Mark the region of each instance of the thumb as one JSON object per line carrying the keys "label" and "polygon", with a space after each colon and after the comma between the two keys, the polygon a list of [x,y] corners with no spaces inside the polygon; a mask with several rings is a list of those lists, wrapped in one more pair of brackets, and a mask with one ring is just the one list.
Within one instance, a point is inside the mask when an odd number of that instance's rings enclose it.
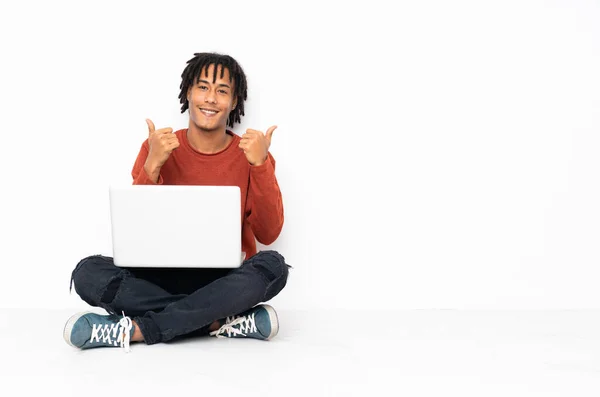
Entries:
{"label": "thumb", "polygon": [[269,142],[270,144],[271,140],[274,130],[278,127],[276,126],[271,126],[267,131],[265,135]]}
{"label": "thumb", "polygon": [[146,122],[148,126],[149,132],[149,136],[153,134],[155,130],[155,126],[154,124],[150,119],[146,119]]}

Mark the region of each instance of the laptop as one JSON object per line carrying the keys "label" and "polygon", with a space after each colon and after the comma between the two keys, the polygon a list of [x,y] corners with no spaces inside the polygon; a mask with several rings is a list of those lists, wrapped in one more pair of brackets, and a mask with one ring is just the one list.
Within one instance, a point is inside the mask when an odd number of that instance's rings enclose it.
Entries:
{"label": "laptop", "polygon": [[111,225],[114,262],[116,266],[125,267],[198,268],[234,268],[240,266],[246,255],[241,252],[241,195],[239,186],[135,185],[109,187]]}

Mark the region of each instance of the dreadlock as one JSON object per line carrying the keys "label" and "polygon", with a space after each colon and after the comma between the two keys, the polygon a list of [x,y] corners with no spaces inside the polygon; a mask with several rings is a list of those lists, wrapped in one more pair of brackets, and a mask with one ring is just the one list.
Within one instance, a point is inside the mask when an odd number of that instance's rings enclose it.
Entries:
{"label": "dreadlock", "polygon": [[179,96],[181,107],[181,113],[184,113],[189,107],[187,96],[188,91],[191,86],[197,84],[203,72],[206,78],[208,75],[208,67],[214,64],[213,83],[216,82],[218,67],[221,66],[220,78],[224,77],[225,68],[229,70],[230,78],[233,82],[234,92],[234,97],[237,97],[237,105],[230,113],[227,125],[233,127],[235,123],[241,122],[241,116],[244,116],[244,102],[247,98],[247,83],[245,74],[241,66],[231,56],[215,53],[195,53],[193,58],[187,61],[187,65],[181,75],[182,79],[180,86],[181,90]]}

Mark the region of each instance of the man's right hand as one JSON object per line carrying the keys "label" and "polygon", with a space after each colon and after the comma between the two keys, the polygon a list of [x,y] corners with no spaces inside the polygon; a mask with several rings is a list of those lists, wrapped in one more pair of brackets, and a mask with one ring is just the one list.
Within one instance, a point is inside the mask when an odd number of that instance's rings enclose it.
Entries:
{"label": "man's right hand", "polygon": [[156,131],[154,123],[150,119],[146,119],[149,130],[149,135],[148,140],[150,148],[148,158],[153,165],[160,167],[166,162],[172,152],[180,145],[176,135],[171,132],[173,132],[172,128],[163,128]]}
{"label": "man's right hand", "polygon": [[172,128],[164,128],[156,130],[154,123],[150,119],[146,119],[149,131],[148,142],[150,147],[148,156],[144,167],[150,178],[156,182],[161,168],[175,149],[179,147],[179,142],[176,136],[173,132]]}

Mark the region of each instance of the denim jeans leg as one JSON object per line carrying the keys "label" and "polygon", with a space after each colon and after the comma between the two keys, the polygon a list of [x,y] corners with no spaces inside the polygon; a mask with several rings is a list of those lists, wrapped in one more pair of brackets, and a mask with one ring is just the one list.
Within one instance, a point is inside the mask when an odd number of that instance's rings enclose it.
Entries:
{"label": "denim jeans leg", "polygon": [[[129,317],[142,315],[149,311],[160,311],[170,304],[187,296],[183,294],[171,294],[153,283],[135,277],[126,269],[115,266],[112,258],[100,255],[94,255],[81,260],[72,273],[71,284],[82,299],[91,306],[104,308],[107,312],[120,315],[123,311]],[[155,336],[147,335],[151,339]]]}
{"label": "denim jeans leg", "polygon": [[201,288],[184,298],[171,303],[160,312],[149,312],[134,319],[144,334],[146,343],[151,344],[168,341],[180,335],[184,335],[210,325],[213,321],[238,314],[252,307],[261,302],[269,300],[280,292],[285,286],[288,275],[288,267],[283,256],[274,251],[261,251],[244,262],[240,267],[233,270],[226,275]]}

